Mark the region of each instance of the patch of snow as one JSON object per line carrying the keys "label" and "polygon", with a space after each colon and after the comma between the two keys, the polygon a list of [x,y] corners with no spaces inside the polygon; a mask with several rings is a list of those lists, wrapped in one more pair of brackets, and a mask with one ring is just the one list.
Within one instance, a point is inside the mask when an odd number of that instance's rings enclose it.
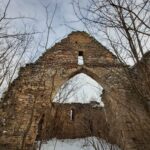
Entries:
{"label": "patch of snow", "polygon": [[[46,142],[42,144],[41,149],[42,150],[105,150],[103,149],[108,150],[120,150],[116,145],[112,145],[106,142],[105,140],[99,139],[95,137],[88,137],[88,138],[72,139],[66,139],[62,140],[58,139],[53,139]],[[36,149],[38,150],[38,148]]]}
{"label": "patch of snow", "polygon": [[3,134],[7,133],[7,131],[5,130],[3,130]]}
{"label": "patch of snow", "polygon": [[101,105],[100,104],[96,104],[91,107],[96,108],[101,107]]}
{"label": "patch of snow", "polygon": [[104,107],[104,104],[102,100],[100,103],[100,107]]}

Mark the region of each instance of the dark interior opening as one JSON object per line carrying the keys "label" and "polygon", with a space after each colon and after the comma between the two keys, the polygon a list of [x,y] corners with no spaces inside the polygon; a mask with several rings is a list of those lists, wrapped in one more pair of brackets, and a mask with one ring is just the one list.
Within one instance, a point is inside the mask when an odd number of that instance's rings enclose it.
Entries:
{"label": "dark interior opening", "polygon": [[70,110],[70,120],[73,121],[75,120],[75,112],[73,108]]}
{"label": "dark interior opening", "polygon": [[83,56],[83,51],[79,51],[78,56]]}
{"label": "dark interior opening", "polygon": [[44,120],[45,115],[43,114],[38,124],[38,133],[36,139],[37,140],[41,139],[42,137],[42,132],[43,128]]}

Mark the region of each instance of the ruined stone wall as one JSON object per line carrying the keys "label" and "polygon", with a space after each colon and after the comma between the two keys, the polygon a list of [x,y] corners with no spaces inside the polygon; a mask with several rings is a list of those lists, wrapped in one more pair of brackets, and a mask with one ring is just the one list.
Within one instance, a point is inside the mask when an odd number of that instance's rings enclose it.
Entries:
{"label": "ruined stone wall", "polygon": [[[94,105],[88,104],[82,104],[78,103],[66,104],[55,103],[54,106],[55,111],[56,109],[56,113],[53,117],[52,115],[48,113],[44,116],[43,121],[44,119],[43,124],[39,124],[39,133],[38,138],[41,139],[48,140],[55,137],[63,139],[70,139],[86,137],[90,136],[94,136],[98,137],[100,136],[104,138],[104,135],[108,134],[108,129],[105,118],[104,108],[100,107],[94,107]],[[72,118],[71,117],[71,111],[73,111]],[[103,131],[102,129],[105,125],[105,129]]]}
{"label": "ruined stone wall", "polygon": [[145,53],[139,62],[134,65],[130,71],[130,77],[133,82],[134,88],[137,89],[136,91],[139,96],[142,100],[145,105],[145,107],[150,114],[150,66],[149,68],[150,64],[150,51],[149,51]]}
{"label": "ruined stone wall", "polygon": [[[30,64],[20,70],[19,76],[10,86],[4,97],[0,112],[0,118],[1,122],[0,127],[0,145],[10,145],[10,148],[16,146],[16,148],[21,149],[23,142],[27,145],[33,145],[33,144],[37,137],[38,131],[38,125],[43,115],[50,114],[52,116],[50,120],[45,120],[45,123],[53,124],[53,118],[56,114],[56,110],[52,103],[53,98],[61,85],[78,73],[85,73],[97,81],[104,89],[104,97],[106,120],[105,121],[109,128],[109,132],[103,136],[109,142],[117,145],[126,150],[150,150],[150,145],[149,141],[150,137],[150,119],[142,103],[131,88],[124,71],[124,66],[120,64],[115,56],[93,38],[86,33],[82,32],[74,32],[50,49],[45,52],[34,64]],[[82,50],[85,64],[80,67],[77,63],[78,52]],[[105,130],[105,125],[100,123],[101,131]],[[96,118],[101,118],[98,114]],[[70,130],[70,135],[72,131]]]}

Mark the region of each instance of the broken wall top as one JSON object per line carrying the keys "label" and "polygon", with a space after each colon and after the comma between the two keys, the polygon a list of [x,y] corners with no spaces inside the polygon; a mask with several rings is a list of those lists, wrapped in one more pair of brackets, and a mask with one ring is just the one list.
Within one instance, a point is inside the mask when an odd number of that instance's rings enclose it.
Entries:
{"label": "broken wall top", "polygon": [[114,55],[102,45],[98,42],[92,37],[91,37],[85,32],[81,32],[77,31],[79,32],[73,32],[70,34],[69,34],[67,38],[65,38],[60,42],[56,44],[51,48],[46,51],[37,61],[38,65],[40,63],[47,65],[53,66],[66,65],[69,67],[69,65],[73,65],[77,66],[79,64],[77,64],[79,53],[81,53],[83,54],[84,64],[86,66],[94,66],[105,65],[109,66],[114,65],[118,65],[120,64],[115,55]]}

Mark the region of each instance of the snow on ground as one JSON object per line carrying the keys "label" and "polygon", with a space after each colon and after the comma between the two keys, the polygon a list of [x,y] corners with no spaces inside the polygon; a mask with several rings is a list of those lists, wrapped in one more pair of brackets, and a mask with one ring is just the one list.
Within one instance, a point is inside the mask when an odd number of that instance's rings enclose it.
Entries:
{"label": "snow on ground", "polygon": [[[61,140],[55,139],[49,140],[49,141],[42,144],[41,150],[120,150],[117,146],[113,145],[113,146],[109,144],[105,144],[107,143],[103,140],[98,140],[97,138],[93,137],[89,137],[87,138],[73,139],[69,139]],[[36,149],[38,150],[38,148]]]}

